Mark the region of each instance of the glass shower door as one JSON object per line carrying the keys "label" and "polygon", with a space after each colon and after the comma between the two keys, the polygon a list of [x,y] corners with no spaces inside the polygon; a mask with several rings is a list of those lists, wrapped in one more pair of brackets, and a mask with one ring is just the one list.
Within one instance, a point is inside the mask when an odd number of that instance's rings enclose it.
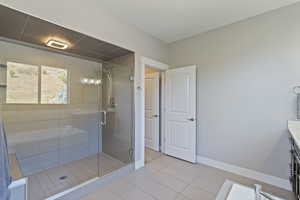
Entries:
{"label": "glass shower door", "polygon": [[130,163],[132,159],[133,133],[132,129],[133,125],[132,115],[133,113],[133,89],[132,73],[133,69],[131,65],[119,65],[107,62],[103,63],[102,78],[102,148],[102,152],[99,159],[100,175],[104,175],[115,170],[125,166]]}
{"label": "glass shower door", "polygon": [[[22,52],[22,57],[18,54],[14,54],[14,50],[25,48],[18,45],[6,43],[7,47],[14,46],[0,55],[0,110],[4,120],[8,142],[13,180],[28,177],[28,194],[29,200],[42,200],[94,178],[99,176],[98,157],[101,144],[100,139],[101,127],[99,127],[101,94],[101,63],[61,55],[32,49]],[[35,57],[44,59],[30,60]]]}
{"label": "glass shower door", "polygon": [[65,189],[72,187],[99,176],[98,157],[100,146],[100,135],[101,127],[99,126],[100,116],[100,109],[99,104],[101,101],[101,87],[100,83],[101,77],[101,63],[91,62],[87,62],[84,69],[77,71],[74,69],[70,69],[69,73],[70,97],[68,106],[60,110],[59,128],[61,128],[59,140],[59,158],[60,164],[56,179],[61,184],[66,183]]}

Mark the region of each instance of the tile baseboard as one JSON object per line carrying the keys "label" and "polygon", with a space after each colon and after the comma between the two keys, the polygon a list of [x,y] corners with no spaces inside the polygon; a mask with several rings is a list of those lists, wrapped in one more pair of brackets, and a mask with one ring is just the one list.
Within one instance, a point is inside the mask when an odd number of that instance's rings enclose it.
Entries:
{"label": "tile baseboard", "polygon": [[286,190],[291,191],[292,189],[289,180],[284,179],[277,177],[265,174],[260,172],[245,168],[229,164],[215,160],[205,157],[199,156],[198,154],[197,159],[197,163],[203,164],[206,165],[220,169],[226,171],[242,176],[260,181]]}

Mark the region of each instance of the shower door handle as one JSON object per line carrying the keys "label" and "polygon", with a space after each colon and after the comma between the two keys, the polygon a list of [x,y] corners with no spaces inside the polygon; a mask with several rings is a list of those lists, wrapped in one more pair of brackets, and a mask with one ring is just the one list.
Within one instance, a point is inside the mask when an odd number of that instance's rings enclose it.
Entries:
{"label": "shower door handle", "polygon": [[107,122],[107,112],[106,111],[102,111],[103,115],[101,123],[102,126],[106,126]]}

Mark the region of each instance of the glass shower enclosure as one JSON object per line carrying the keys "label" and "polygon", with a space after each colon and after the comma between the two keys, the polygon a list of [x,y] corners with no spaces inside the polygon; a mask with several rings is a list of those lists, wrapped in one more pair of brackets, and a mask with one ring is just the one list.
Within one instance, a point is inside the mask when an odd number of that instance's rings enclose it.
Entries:
{"label": "glass shower enclosure", "polygon": [[0,40],[0,111],[5,124],[12,177],[16,180],[28,176],[28,184],[29,200],[36,200],[44,199],[96,177],[100,177],[126,166],[131,163],[133,152],[133,83],[130,78],[133,73],[133,63],[123,63],[118,60],[118,65],[113,60],[109,62],[98,62],[51,52]]}

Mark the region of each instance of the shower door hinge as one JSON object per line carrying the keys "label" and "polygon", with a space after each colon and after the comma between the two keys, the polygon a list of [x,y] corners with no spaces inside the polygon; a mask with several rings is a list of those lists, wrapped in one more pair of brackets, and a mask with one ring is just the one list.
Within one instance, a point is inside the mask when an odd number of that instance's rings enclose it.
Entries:
{"label": "shower door hinge", "polygon": [[129,150],[129,160],[132,161],[134,160],[134,150],[135,149],[131,148]]}
{"label": "shower door hinge", "polygon": [[132,75],[130,75],[129,78],[130,81],[134,81],[134,76]]}

